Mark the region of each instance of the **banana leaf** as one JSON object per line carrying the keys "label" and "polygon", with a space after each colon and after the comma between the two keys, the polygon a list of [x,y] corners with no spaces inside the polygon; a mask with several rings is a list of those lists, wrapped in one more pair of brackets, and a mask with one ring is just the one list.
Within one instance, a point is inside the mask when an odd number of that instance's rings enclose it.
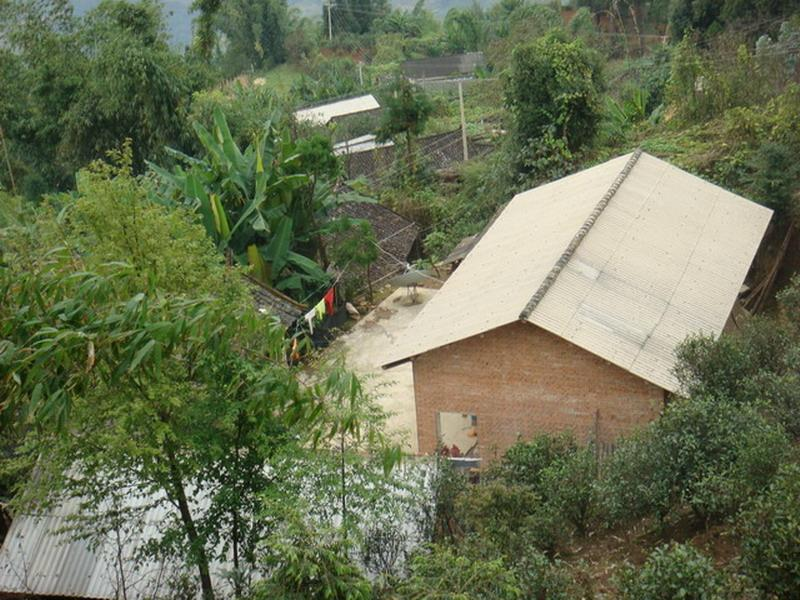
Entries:
{"label": "banana leaf", "polygon": [[266,248],[264,254],[264,258],[272,265],[272,273],[279,274],[287,264],[289,251],[291,246],[293,227],[293,222],[289,217],[283,217],[274,230],[272,238]]}

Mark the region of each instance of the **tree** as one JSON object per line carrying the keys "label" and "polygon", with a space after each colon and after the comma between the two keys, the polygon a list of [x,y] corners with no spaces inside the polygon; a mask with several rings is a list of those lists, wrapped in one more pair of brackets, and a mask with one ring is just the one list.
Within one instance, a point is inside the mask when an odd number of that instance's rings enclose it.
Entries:
{"label": "tree", "polygon": [[332,34],[366,34],[373,30],[375,21],[389,13],[390,7],[388,0],[344,0],[340,2],[323,3],[322,18],[324,37],[328,34],[327,24],[330,15]]}
{"label": "tree", "polygon": [[347,412],[339,421],[323,418],[329,399],[361,390],[355,377],[338,370],[315,385],[301,385],[298,368],[287,365],[288,343],[277,319],[256,313],[239,273],[225,266],[208,238],[189,210],[150,203],[146,190],[132,177],[130,151],[124,152],[120,169],[101,165],[80,174],[77,199],[65,197],[60,219],[45,211],[30,228],[7,232],[2,249],[8,267],[0,270],[0,368],[1,418],[11,414],[29,425],[16,467],[37,470],[36,480],[21,479],[17,503],[79,499],[83,510],[74,525],[78,536],[96,537],[148,509],[159,508],[167,515],[156,536],[139,549],[149,556],[183,557],[195,570],[205,599],[216,595],[212,560],[232,561],[235,594],[242,597],[250,574],[261,566],[260,544],[275,527],[275,518],[261,508],[263,495],[280,481],[269,465],[294,461],[308,445],[342,435],[375,439],[361,417]]}
{"label": "tree", "polygon": [[197,122],[193,125],[204,150],[204,156],[198,159],[174,153],[187,167],[177,167],[171,172],[151,164],[161,187],[154,192],[154,200],[177,206],[187,206],[197,210],[209,235],[230,261],[250,265],[254,276],[261,281],[293,295],[302,301],[318,292],[328,281],[328,276],[315,260],[322,254],[321,236],[328,227],[335,227],[335,221],[327,220],[327,214],[335,201],[325,178],[330,176],[336,164],[329,141],[321,153],[318,142],[296,143],[290,139],[288,129],[279,130],[270,119],[256,140],[243,151],[235,144],[222,111],[214,109],[214,134]]}
{"label": "tree", "polygon": [[270,0],[266,1],[248,0],[233,0],[225,3],[216,19],[218,29],[225,37],[225,48],[221,59],[226,72],[235,75],[248,70],[258,70],[282,63],[287,59],[285,47],[289,23],[288,7],[285,0]]}
{"label": "tree", "polygon": [[506,82],[506,103],[514,119],[515,133],[518,146],[523,147],[547,136],[560,140],[572,151],[578,150],[591,142],[596,132],[600,117],[600,106],[601,74],[593,53],[579,40],[567,41],[560,35],[553,33],[515,49],[512,56],[511,70]]}
{"label": "tree", "polygon": [[483,45],[485,38],[485,19],[482,8],[475,2],[469,9],[451,8],[446,14],[443,25],[449,49],[453,52],[473,52],[479,50]]}
{"label": "tree", "polygon": [[385,141],[399,135],[404,136],[406,144],[406,157],[409,173],[413,177],[416,173],[416,166],[414,142],[424,129],[427,122],[433,111],[433,104],[423,90],[403,77],[398,76],[390,87],[384,103],[384,111],[382,121],[376,137],[380,141]]}
{"label": "tree", "polygon": [[350,266],[363,269],[365,279],[367,283],[369,300],[371,303],[373,294],[370,272],[370,266],[379,258],[380,248],[372,227],[368,220],[357,220],[343,224],[345,231],[335,237],[332,256],[334,262],[340,269],[345,270]]}
{"label": "tree", "polygon": [[0,89],[15,89],[15,96],[6,101],[0,91],[0,123],[19,190],[36,199],[44,191],[73,187],[75,171],[105,154],[106,150],[120,146],[127,137],[133,140],[134,166],[140,172],[145,159],[163,156],[164,144],[181,146],[185,127],[184,112],[192,92],[207,81],[193,62],[172,51],[167,42],[160,5],[148,0],[135,3],[106,0],[78,20],[61,2],[38,2],[34,0],[15,0],[6,6],[11,16],[0,21],[12,60],[0,69]]}

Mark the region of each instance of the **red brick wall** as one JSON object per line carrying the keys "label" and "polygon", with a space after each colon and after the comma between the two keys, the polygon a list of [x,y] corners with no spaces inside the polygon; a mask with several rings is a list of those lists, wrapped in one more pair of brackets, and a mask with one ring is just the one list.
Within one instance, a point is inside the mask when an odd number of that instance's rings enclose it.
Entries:
{"label": "red brick wall", "polygon": [[664,393],[662,389],[532,324],[517,322],[424,354],[414,359],[413,366],[419,448],[420,453],[433,453],[437,444],[437,412],[458,412],[478,415],[479,454],[486,459],[496,457],[521,436],[526,439],[537,433],[571,430],[578,440],[586,442],[597,437],[601,444],[611,444],[618,437],[657,417],[663,405]]}

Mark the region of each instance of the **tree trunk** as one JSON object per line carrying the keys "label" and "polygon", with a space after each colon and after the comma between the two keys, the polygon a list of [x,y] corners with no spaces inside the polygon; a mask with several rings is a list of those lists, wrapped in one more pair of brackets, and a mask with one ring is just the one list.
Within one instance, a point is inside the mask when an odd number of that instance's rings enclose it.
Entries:
{"label": "tree trunk", "polygon": [[413,178],[416,176],[416,172],[414,155],[413,146],[413,135],[409,132],[406,133],[407,143],[407,158],[409,170],[409,172]]}
{"label": "tree trunk", "polygon": [[345,537],[347,536],[347,529],[346,525],[347,517],[346,492],[346,473],[345,450],[345,441],[343,433],[340,437],[340,455],[341,459],[340,464],[341,490],[342,529]]}
{"label": "tree trunk", "polygon": [[168,441],[164,443],[169,465],[170,479],[173,489],[174,497],[177,502],[184,530],[190,543],[190,548],[197,566],[204,600],[214,600],[214,593],[210,574],[209,561],[196,529],[186,495],[174,450],[171,443]]}

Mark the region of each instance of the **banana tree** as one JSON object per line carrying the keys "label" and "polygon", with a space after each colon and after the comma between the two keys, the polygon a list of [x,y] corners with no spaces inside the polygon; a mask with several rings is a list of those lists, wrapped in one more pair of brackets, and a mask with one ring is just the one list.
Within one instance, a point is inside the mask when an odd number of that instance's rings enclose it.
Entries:
{"label": "banana tree", "polygon": [[254,277],[303,301],[327,284],[328,276],[317,261],[324,231],[336,225],[324,217],[335,201],[326,182],[304,172],[304,154],[286,130],[281,131],[269,119],[260,135],[243,151],[235,144],[222,111],[214,111],[214,131],[210,132],[198,122],[193,126],[205,152],[202,158],[193,158],[175,150],[168,151],[180,164],[171,171],[150,163],[157,185],[153,192],[153,199],[162,203],[187,205],[197,211],[208,233],[229,259],[250,266]]}

